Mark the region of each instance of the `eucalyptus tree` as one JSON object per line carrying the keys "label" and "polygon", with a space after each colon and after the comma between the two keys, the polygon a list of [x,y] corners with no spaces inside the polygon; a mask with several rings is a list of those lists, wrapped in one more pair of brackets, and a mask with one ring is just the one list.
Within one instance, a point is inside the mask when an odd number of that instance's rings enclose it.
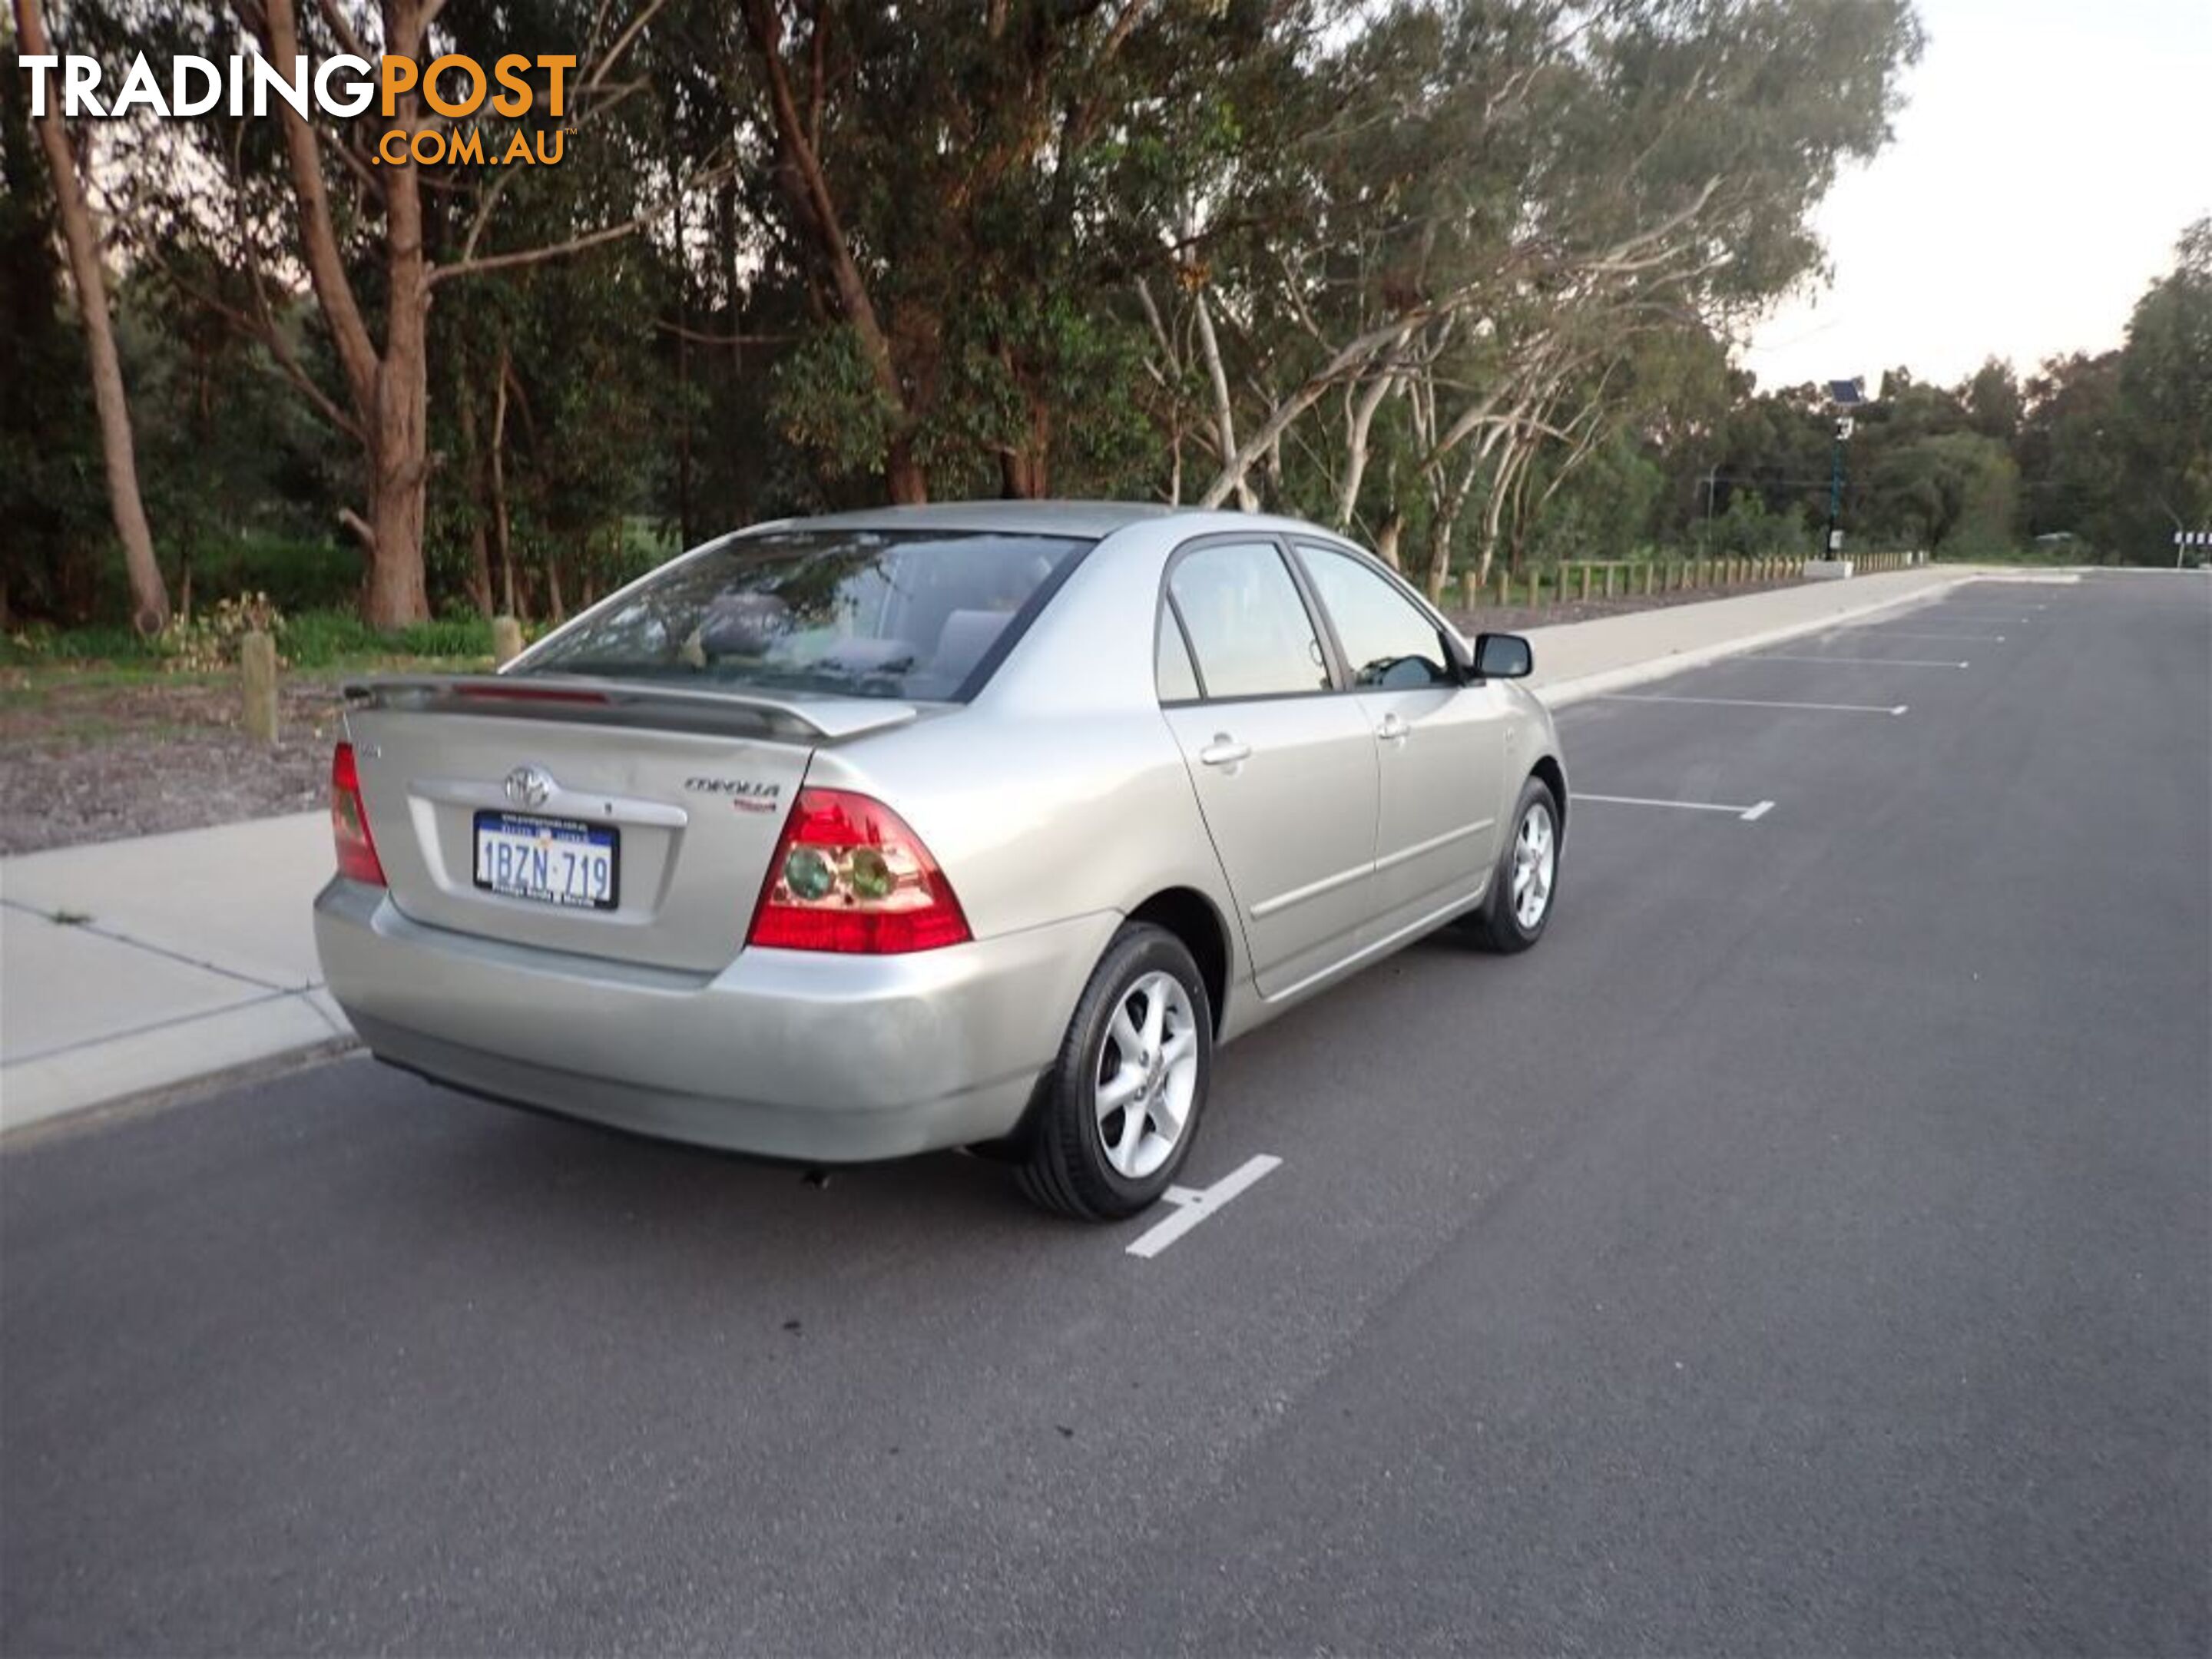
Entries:
{"label": "eucalyptus tree", "polygon": [[[1428,584],[1442,587],[1464,505],[1480,490],[1485,565],[1504,515],[1540,447],[1601,431],[1613,365],[1653,331],[1707,329],[1754,310],[1815,269],[1820,254],[1808,216],[1841,166],[1886,142],[1899,71],[1918,51],[1917,27],[1903,0],[1657,0],[1591,4],[1503,0],[1402,0],[1370,18],[1316,68],[1313,89],[1329,113],[1284,145],[1285,164],[1314,195],[1305,227],[1218,282],[1249,353],[1243,439],[1199,498],[1228,500],[1311,409],[1331,397],[1343,400],[1344,447],[1330,495],[1340,523],[1360,513],[1378,413],[1394,397],[1407,400],[1410,465],[1384,469],[1395,489],[1410,481],[1426,514]],[[1243,204],[1224,192],[1214,210],[1234,217]],[[1389,500],[1374,515],[1395,520],[1405,503]]]}
{"label": "eucalyptus tree", "polygon": [[[144,635],[159,631],[169,620],[169,603],[143,501],[128,399],[114,334],[102,239],[83,174],[90,172],[91,133],[70,131],[57,88],[50,88],[43,111],[31,117],[46,159],[87,351],[112,523],[123,552],[134,604],[133,623]],[[14,0],[13,10],[21,53],[34,58],[53,55],[40,0]]]}
{"label": "eucalyptus tree", "polygon": [[[268,362],[360,455],[362,506],[339,509],[365,560],[363,614],[377,626],[395,627],[428,614],[422,535],[430,471],[431,307],[438,293],[462,279],[544,264],[631,236],[666,216],[670,198],[714,169],[712,157],[683,167],[641,148],[623,119],[652,82],[638,74],[662,0],[641,0],[629,11],[567,0],[447,12],[442,0],[326,0],[303,12],[293,0],[236,0],[231,8],[137,0],[88,0],[117,53],[153,46],[221,59],[238,52],[266,56],[282,74],[301,57],[313,68],[342,53],[368,61],[460,52],[487,64],[508,52],[532,58],[531,106],[510,120],[488,98],[468,114],[439,113],[418,83],[398,92],[392,118],[341,118],[271,98],[267,115],[230,116],[222,106],[188,122],[130,124],[137,163],[119,191],[142,257],[261,343]],[[290,315],[295,295],[312,295],[315,339],[303,340]],[[419,136],[434,159],[409,156]],[[458,82],[444,88],[448,104],[464,102]],[[398,161],[382,148],[397,132]]]}
{"label": "eucalyptus tree", "polygon": [[748,0],[723,43],[745,130],[763,137],[775,190],[763,252],[799,286],[810,326],[776,369],[781,428],[832,478],[872,473],[894,501],[914,501],[945,489],[1036,495],[1054,488],[1125,489],[1153,468],[1152,434],[1142,416],[1144,324],[1132,301],[1133,279],[1158,271],[1160,229],[1201,180],[1207,159],[1236,143],[1235,112],[1251,89],[1286,73],[1310,9],[1300,0],[1268,9],[1124,0],[935,0],[892,6],[878,0]]}

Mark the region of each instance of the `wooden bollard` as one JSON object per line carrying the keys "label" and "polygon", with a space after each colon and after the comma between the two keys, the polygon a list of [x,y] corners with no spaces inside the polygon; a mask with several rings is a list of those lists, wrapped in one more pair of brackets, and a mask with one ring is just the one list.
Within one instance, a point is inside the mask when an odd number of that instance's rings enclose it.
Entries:
{"label": "wooden bollard", "polygon": [[1657,574],[1657,562],[1656,559],[1645,561],[1641,575],[1641,591],[1646,597],[1655,592],[1655,583]]}
{"label": "wooden bollard", "polygon": [[509,616],[499,616],[491,621],[495,664],[502,666],[520,654],[522,648],[521,629],[518,619]]}
{"label": "wooden bollard", "polygon": [[1510,604],[1510,577],[1507,571],[1501,569],[1497,574],[1496,581],[1498,599],[1497,603],[1501,608]]}
{"label": "wooden bollard", "polygon": [[255,629],[241,636],[240,654],[243,705],[243,726],[248,736],[261,743],[274,744],[278,737],[276,654],[271,635]]}
{"label": "wooden bollard", "polygon": [[1480,608],[1482,602],[1482,589],[1479,573],[1468,572],[1464,575],[1463,583],[1466,606],[1469,611]]}
{"label": "wooden bollard", "polygon": [[1602,586],[1602,596],[1608,599],[1615,596],[1616,569],[1613,564],[1608,563],[1603,568]]}
{"label": "wooden bollard", "polygon": [[1578,595],[1581,599],[1587,600],[1591,597],[1592,573],[1591,568],[1587,562],[1580,566]]}
{"label": "wooden bollard", "polygon": [[1532,568],[1528,577],[1528,603],[1531,608],[1540,608],[1543,603],[1541,575]]}

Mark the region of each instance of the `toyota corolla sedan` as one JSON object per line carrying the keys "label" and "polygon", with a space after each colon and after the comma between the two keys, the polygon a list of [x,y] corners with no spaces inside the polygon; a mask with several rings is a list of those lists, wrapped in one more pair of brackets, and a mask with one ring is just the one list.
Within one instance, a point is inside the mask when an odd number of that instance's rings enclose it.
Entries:
{"label": "toyota corolla sedan", "polygon": [[1517,952],[1541,937],[1554,904],[1569,797],[1553,720],[1517,680],[1532,667],[1526,641],[1490,634],[1469,644],[1389,568],[1341,538],[1293,520],[1110,504],[988,503],[890,509],[764,525],[686,553],[554,631],[496,675],[385,678],[353,685],[331,780],[337,873],[316,901],[316,937],[329,987],[374,1055],[462,1091],[651,1135],[817,1164],[969,1146],[1013,1162],[1034,1199],[1079,1218],[1118,1218],[1155,1201],[1186,1159],[1207,1101],[1215,1048],[1428,932],[1450,924],[1487,949]]}

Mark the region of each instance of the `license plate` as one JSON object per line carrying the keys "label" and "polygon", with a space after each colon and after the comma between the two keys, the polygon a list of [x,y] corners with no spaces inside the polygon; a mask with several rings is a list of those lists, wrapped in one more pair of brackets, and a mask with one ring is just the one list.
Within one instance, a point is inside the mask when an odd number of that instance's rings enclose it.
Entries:
{"label": "license plate", "polygon": [[474,885],[506,896],[565,907],[610,909],[617,905],[618,835],[616,830],[523,814],[481,811],[474,819]]}

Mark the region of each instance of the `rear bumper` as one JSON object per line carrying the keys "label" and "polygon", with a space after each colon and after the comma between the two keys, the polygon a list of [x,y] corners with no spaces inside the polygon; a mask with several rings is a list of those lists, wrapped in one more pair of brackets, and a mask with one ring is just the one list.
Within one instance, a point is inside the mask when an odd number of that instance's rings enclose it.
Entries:
{"label": "rear bumper", "polygon": [[1053,1061],[1078,995],[1121,918],[1109,912],[945,950],[878,958],[750,948],[714,976],[650,969],[478,938],[410,921],[381,889],[337,878],[316,899],[314,931],[328,988],[376,1057],[473,1092],[655,1136],[760,1155],[828,1163],[884,1158],[999,1138],[1018,1126],[1040,1073]]}

